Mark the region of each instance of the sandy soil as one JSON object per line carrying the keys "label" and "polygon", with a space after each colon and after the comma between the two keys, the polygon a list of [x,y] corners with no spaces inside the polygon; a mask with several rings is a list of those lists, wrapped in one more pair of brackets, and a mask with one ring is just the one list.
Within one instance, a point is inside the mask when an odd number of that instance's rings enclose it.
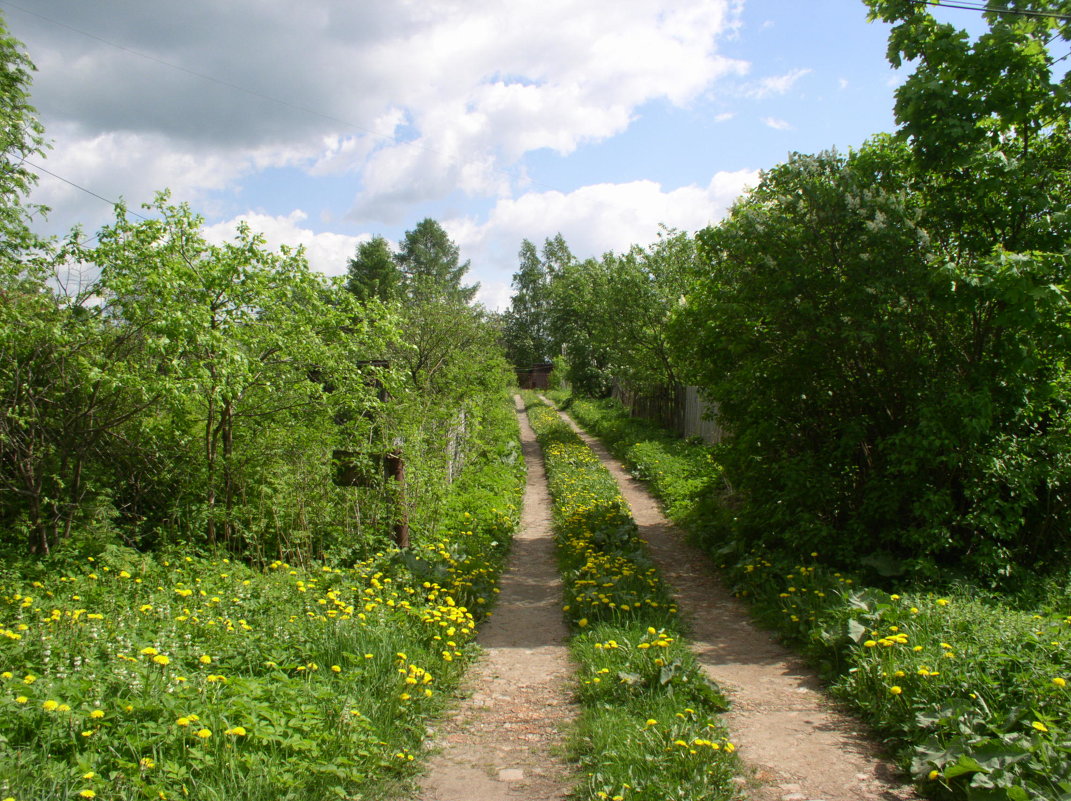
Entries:
{"label": "sandy soil", "polygon": [[492,618],[482,627],[478,640],[486,652],[470,670],[463,689],[465,697],[436,733],[435,745],[442,750],[433,757],[419,790],[420,801],[557,801],[564,798],[574,782],[569,766],[562,759],[564,727],[577,715],[570,694],[573,669],[565,643],[568,633],[561,613],[562,592],[555,561],[551,527],[551,508],[541,454],[518,397],[516,401],[528,474],[520,529],[512,545],[509,563],[500,584],[501,592]]}
{"label": "sandy soil", "polygon": [[882,759],[875,744],[862,732],[860,723],[836,709],[822,693],[815,675],[797,658],[750,622],[746,609],[724,589],[704,553],[686,542],[680,532],[668,523],[658,504],[640,483],[631,477],[600,443],[582,432],[567,415],[563,415],[600,457],[620,485],[639,528],[663,574],[675,590],[680,609],[689,621],[695,651],[708,675],[729,695],[733,707],[724,719],[750,775],[746,794],[758,801],[842,801],[911,799],[916,797],[892,764]]}

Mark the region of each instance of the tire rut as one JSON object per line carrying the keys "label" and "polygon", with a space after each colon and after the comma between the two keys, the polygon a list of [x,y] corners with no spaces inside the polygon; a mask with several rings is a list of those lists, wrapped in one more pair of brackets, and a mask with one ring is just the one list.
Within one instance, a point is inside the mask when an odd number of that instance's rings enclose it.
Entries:
{"label": "tire rut", "polygon": [[663,515],[659,504],[639,481],[633,478],[599,441],[587,434],[566,414],[559,412],[613,474],[658,567],[675,592],[680,610],[689,624],[693,648],[707,675],[727,693],[733,706],[724,718],[743,763],[749,770],[748,795],[758,801],[901,801],[918,798],[893,764],[882,757],[876,744],[864,733],[862,724],[840,710],[822,693],[816,676],[805,664],[750,621],[747,609],[724,588],[705,553],[684,540],[683,535]]}
{"label": "tire rut", "polygon": [[514,538],[494,613],[481,630],[477,640],[485,652],[469,671],[461,691],[466,697],[444,722],[435,737],[439,752],[430,760],[417,797],[425,801],[561,801],[574,785],[573,769],[562,759],[565,728],[578,714],[571,695],[574,670],[566,644],[568,632],[561,613],[562,587],[557,570],[551,522],[551,507],[541,452],[518,395],[515,400],[520,425],[522,447],[528,472],[519,531]]}

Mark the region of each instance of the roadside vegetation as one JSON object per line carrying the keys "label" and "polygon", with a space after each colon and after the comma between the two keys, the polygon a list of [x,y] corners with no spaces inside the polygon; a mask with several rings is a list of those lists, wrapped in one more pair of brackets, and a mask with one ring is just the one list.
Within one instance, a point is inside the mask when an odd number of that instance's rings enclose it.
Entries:
{"label": "roadside vegetation", "polygon": [[163,194],[140,214],[117,205],[115,220],[88,238],[79,230],[60,242],[33,235],[27,194],[36,179],[24,160],[44,156],[45,134],[28,102],[32,64],[19,43],[0,31],[3,169],[0,173],[0,674],[0,798],[10,801],[85,799],[380,799],[397,790],[416,767],[431,716],[441,710],[474,651],[474,629],[494,603],[497,578],[518,520],[524,473],[515,414],[506,391],[513,378],[496,344],[497,329],[463,281],[468,265],[436,221],[422,220],[392,252],[380,237],[355,254],[344,281],[312,272],[301,249],[272,248],[244,225],[223,245],[206,241],[201,217]]}
{"label": "roadside vegetation", "polygon": [[643,478],[674,515],[711,554],[734,593],[748,603],[757,619],[807,655],[830,683],[831,691],[851,705],[884,736],[901,764],[928,796],[938,798],[1062,798],[1071,786],[1071,752],[1066,724],[1071,715],[1071,596],[1068,583],[1039,580],[1030,603],[998,595],[958,582],[924,582],[887,578],[878,587],[859,578],[871,573],[831,568],[818,551],[801,555],[758,548],[743,555],[725,541],[709,509],[695,515],[691,510],[711,505],[710,484],[697,481],[699,465],[714,483],[720,471],[711,461],[712,449],[700,442],[684,442],[647,422],[632,420],[618,402],[575,399],[556,393],[575,419],[604,441],[637,477]]}
{"label": "roadside vegetation", "polygon": [[512,406],[504,399],[487,440],[488,458],[467,472],[448,492],[438,531],[404,551],[380,545],[352,564],[291,564],[275,560],[262,569],[228,557],[190,556],[185,548],[148,554],[113,544],[93,556],[9,564],[0,575],[0,797],[17,799],[235,799],[382,798],[413,772],[426,734],[426,721],[442,709],[474,652],[475,627],[494,603],[496,581],[517,522],[524,475]]}
{"label": "roadside vegetation", "polygon": [[676,608],[664,582],[647,554],[615,481],[596,456],[552,409],[530,400],[527,413],[543,449],[554,508],[554,526],[564,587],[564,613],[574,633],[570,646],[579,666],[577,694],[583,710],[573,737],[573,748],[586,778],[574,793],[579,800],[632,799],[639,801],[726,799],[734,797],[735,750],[717,716],[727,708],[725,698],[703,675],[690,649]]}

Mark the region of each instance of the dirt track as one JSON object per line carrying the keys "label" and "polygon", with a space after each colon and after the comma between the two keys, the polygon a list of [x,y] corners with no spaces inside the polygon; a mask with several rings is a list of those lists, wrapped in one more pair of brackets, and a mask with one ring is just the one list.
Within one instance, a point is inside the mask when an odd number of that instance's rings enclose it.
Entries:
{"label": "dirt track", "polygon": [[507,800],[550,801],[564,798],[573,783],[569,768],[561,758],[563,729],[576,713],[570,697],[570,681],[573,671],[565,643],[568,633],[561,612],[561,584],[557,573],[551,527],[551,507],[540,449],[517,398],[522,444],[528,472],[520,530],[514,539],[494,616],[480,629],[479,642],[486,652],[469,672],[464,690],[467,696],[436,736],[442,751],[433,758],[421,787],[421,801],[503,801]]}
{"label": "dirt track", "polygon": [[[723,588],[704,554],[689,544],[665,519],[657,502],[602,447],[563,415],[599,456],[617,480],[656,562],[676,593],[679,607],[690,623],[694,649],[707,674],[727,692],[733,705],[725,720],[748,772],[745,793],[757,801],[898,801],[916,798],[852,718],[838,711],[820,692],[817,680],[803,663],[752,624],[745,609]],[[521,528],[514,542],[495,613],[478,638],[486,653],[469,673],[465,699],[436,736],[441,752],[433,758],[420,790],[420,801],[547,801],[564,799],[574,781],[569,767],[561,758],[563,729],[577,714],[568,694],[572,669],[565,644],[567,633],[561,614],[561,587],[555,568],[548,495],[541,453],[517,399],[528,476]]]}
{"label": "dirt track", "polygon": [[877,747],[860,732],[860,723],[840,712],[820,693],[817,678],[800,660],[751,623],[746,609],[724,589],[705,554],[688,543],[663,515],[659,505],[641,483],[631,477],[598,441],[584,433],[567,415],[562,414],[615,477],[660,570],[675,591],[681,611],[689,621],[695,651],[707,675],[725,690],[733,705],[724,720],[750,774],[747,795],[760,801],[803,801],[816,798],[825,801],[894,800],[915,798],[913,791],[899,780],[895,767],[880,758]]}

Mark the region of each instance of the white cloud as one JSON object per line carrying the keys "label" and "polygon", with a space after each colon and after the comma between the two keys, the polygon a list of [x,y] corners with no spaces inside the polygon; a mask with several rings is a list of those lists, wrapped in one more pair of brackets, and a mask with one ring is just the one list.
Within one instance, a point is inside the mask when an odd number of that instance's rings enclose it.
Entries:
{"label": "white cloud", "polygon": [[714,118],[714,122],[718,123],[725,122],[732,119],[736,116],[735,112],[726,112],[718,114]]}
{"label": "white cloud", "polygon": [[472,260],[474,277],[490,285],[495,282],[508,284],[517,266],[516,254],[522,240],[526,238],[538,244],[560,232],[578,258],[598,256],[610,250],[621,252],[636,244],[645,245],[657,240],[660,224],[688,231],[695,231],[722,218],[735,199],[748,187],[758,183],[758,171],[717,172],[706,186],[690,185],[667,191],[654,181],[589,185],[568,193],[553,191],[527,193],[517,198],[500,200],[483,223],[467,217],[445,221],[443,226],[461,249],[464,257]]}
{"label": "white cloud", "polygon": [[800,79],[814,72],[808,68],[798,68],[778,76],[772,76],[761,79],[746,92],[747,96],[757,99],[764,99],[771,96],[786,94]]}
{"label": "white cloud", "polygon": [[299,208],[286,216],[274,216],[251,212],[204,228],[204,234],[208,241],[219,244],[232,239],[240,222],[246,222],[254,232],[263,234],[269,247],[276,250],[281,244],[293,247],[303,246],[311,268],[327,275],[335,276],[345,274],[348,259],[353,256],[358,244],[371,238],[369,235],[351,236],[328,232],[317,233],[300,224],[307,219],[307,214]]}
{"label": "white cloud", "polygon": [[846,79],[841,77],[838,81],[838,85],[841,90],[847,89],[851,83]]}
{"label": "white cloud", "polygon": [[[395,217],[401,205],[441,198],[458,189],[473,195],[503,195],[518,185],[510,171],[524,154],[545,148],[566,155],[585,143],[599,142],[624,132],[643,105],[659,99],[680,107],[708,94],[722,77],[746,73],[747,63],[719,55],[716,44],[735,30],[742,9],[732,0],[590,0],[580,5],[572,0],[467,0],[338,4],[324,0],[228,0],[190,0],[164,8],[115,0],[73,5],[63,0],[35,0],[35,13],[64,23],[67,28],[22,15],[18,31],[41,69],[35,77],[34,100],[51,132],[68,125],[80,131],[70,146],[90,148],[103,135],[155,143],[146,153],[198,154],[202,163],[225,162],[224,177],[269,164],[302,164],[315,176],[361,173],[357,215]],[[191,190],[216,188],[222,181],[194,164],[183,181]],[[148,172],[170,179],[170,171],[149,164]],[[70,180],[89,182],[90,173],[73,173]]]}
{"label": "white cloud", "polygon": [[490,310],[495,311],[503,311],[509,308],[512,295],[512,289],[511,282],[507,281],[496,280],[492,281],[482,282],[478,291],[476,300]]}
{"label": "white cloud", "polygon": [[124,201],[136,212],[162,189],[169,188],[176,200],[195,202],[204,198],[207,193],[225,189],[241,177],[268,163],[280,161],[281,154],[277,152],[267,159],[258,151],[234,152],[222,149],[203,152],[190,148],[177,148],[160,133],[106,132],[87,137],[71,124],[49,130],[55,145],[41,166],[63,179],[42,175],[31,198],[51,208],[49,218],[56,227],[66,229],[76,220],[92,230],[115,218],[110,205],[104,201]]}
{"label": "white cloud", "polygon": [[775,130],[792,130],[793,126],[788,122],[782,119],[773,117],[766,117],[762,119],[763,124]]}

